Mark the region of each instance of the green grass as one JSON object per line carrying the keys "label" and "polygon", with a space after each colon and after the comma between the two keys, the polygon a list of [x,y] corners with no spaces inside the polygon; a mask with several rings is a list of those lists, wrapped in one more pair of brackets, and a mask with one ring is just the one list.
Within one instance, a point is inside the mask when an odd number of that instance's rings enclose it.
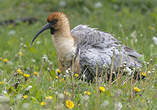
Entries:
{"label": "green grass", "polygon": [[[75,105],[74,110],[93,110],[114,109],[116,103],[121,103],[123,110],[133,109],[134,110],[157,110],[157,67],[154,66],[157,64],[157,49],[152,40],[152,36],[157,36],[157,1],[155,0],[113,0],[106,0],[102,1],[102,7],[98,8],[93,7],[98,0],[66,0],[66,6],[62,7],[59,4],[61,0],[34,0],[30,1],[26,0],[0,0],[0,21],[28,17],[32,16],[38,19],[38,22],[31,25],[24,23],[15,26],[9,25],[0,25],[0,57],[2,57],[2,61],[0,61],[0,81],[5,83],[0,85],[0,95],[9,97],[9,102],[4,102],[0,100],[0,109],[7,108],[8,106],[17,110],[40,110],[44,109],[49,110],[58,108],[62,110],[67,109],[64,102],[68,99],[71,99]],[[34,44],[32,48],[29,48],[30,43],[36,32],[46,23],[46,19],[49,14],[55,11],[61,11],[67,14],[71,24],[71,28],[79,24],[86,24],[103,31],[113,34],[117,39],[121,40],[123,44],[136,50],[143,55],[146,62],[150,62],[141,70],[147,73],[146,79],[139,81],[133,80],[135,81],[127,80],[126,75],[112,85],[107,82],[103,83],[95,83],[89,84],[76,78],[71,79],[70,73],[65,75],[66,79],[62,82],[63,74],[61,74],[57,80],[56,78],[57,60],[55,49],[53,45],[49,31],[42,33]],[[17,68],[21,68],[24,73],[30,74],[30,77],[26,80],[23,75],[16,75]],[[104,86],[106,90],[104,93],[100,93],[98,89],[99,86]],[[135,86],[141,89],[140,93],[135,93],[133,89]],[[137,42],[131,37],[132,32],[136,32],[136,36]],[[48,57],[48,61],[44,62],[42,58],[44,54]],[[53,96],[53,99],[48,101],[44,98],[47,96]],[[39,77],[33,75],[34,70],[40,73]],[[87,97],[84,93],[84,91],[88,91],[92,94]],[[18,57],[18,51],[22,51],[23,55]],[[2,62],[5,58],[9,59],[7,63]],[[28,91],[25,89],[29,86],[33,87]],[[45,106],[40,105],[41,102],[46,102]],[[65,91],[70,93],[70,96],[66,96]],[[24,95],[28,95],[27,99],[22,98]],[[14,31],[16,33],[9,34]],[[147,74],[149,70],[151,74]],[[16,89],[17,82],[19,83]],[[40,41],[40,44],[36,43]],[[152,62],[149,60],[152,59]]]}

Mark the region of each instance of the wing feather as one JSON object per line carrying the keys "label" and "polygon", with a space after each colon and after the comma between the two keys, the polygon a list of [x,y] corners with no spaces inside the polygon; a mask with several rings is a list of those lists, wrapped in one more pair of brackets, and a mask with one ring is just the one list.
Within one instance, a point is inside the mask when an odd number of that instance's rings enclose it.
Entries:
{"label": "wing feather", "polygon": [[[138,68],[142,66],[142,64],[136,59],[142,55],[136,52],[136,51],[125,46],[121,45],[120,41],[119,41],[111,35],[111,34],[100,31],[96,30],[98,29],[91,28],[86,25],[78,25],[71,31],[75,41],[75,45],[77,46],[77,50],[76,53],[79,58],[80,66],[82,70],[82,71],[87,70],[89,71],[84,73],[87,75],[88,77],[90,72],[90,75],[94,74],[96,70],[96,66],[100,67],[100,71],[103,67],[103,65],[107,65],[108,69],[109,68],[111,67],[112,57],[114,58],[114,67],[115,71],[116,71],[119,65],[119,61],[121,64],[126,63],[127,66],[132,67],[134,66]],[[121,61],[120,60],[121,58]]]}

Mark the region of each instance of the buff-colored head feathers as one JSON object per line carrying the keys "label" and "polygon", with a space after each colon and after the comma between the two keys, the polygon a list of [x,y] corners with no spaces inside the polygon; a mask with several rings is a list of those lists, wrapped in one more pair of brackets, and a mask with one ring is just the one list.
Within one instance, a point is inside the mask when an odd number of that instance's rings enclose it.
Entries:
{"label": "buff-colored head feathers", "polygon": [[64,13],[60,12],[54,12],[48,16],[47,21],[47,22],[54,23],[55,23],[54,28],[57,30],[59,30],[63,28],[69,28],[70,26],[69,25],[69,21],[67,17]]}

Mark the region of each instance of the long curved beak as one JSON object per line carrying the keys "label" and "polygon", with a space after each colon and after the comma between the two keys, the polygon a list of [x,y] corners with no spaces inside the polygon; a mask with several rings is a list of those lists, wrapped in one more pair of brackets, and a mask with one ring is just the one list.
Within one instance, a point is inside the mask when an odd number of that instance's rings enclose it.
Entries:
{"label": "long curved beak", "polygon": [[40,31],[36,33],[36,34],[32,40],[30,46],[31,47],[36,38],[40,35],[39,34],[48,29],[50,29],[50,23],[46,23],[48,24],[44,25]]}

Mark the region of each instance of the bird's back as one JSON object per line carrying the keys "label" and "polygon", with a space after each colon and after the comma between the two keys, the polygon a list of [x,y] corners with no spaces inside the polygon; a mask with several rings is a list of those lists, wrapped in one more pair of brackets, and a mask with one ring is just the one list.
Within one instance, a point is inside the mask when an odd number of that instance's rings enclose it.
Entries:
{"label": "bird's back", "polygon": [[100,68],[100,71],[103,67],[103,65],[106,65],[107,68],[111,68],[111,63],[113,62],[114,71],[118,71],[117,70],[120,62],[122,64],[120,65],[126,64],[126,66],[131,67],[135,67],[139,68],[143,65],[138,61],[138,57],[141,57],[141,54],[137,53],[136,51],[125,46],[120,44],[120,41],[119,41],[110,34],[108,33],[103,32],[93,28],[91,28],[85,25],[79,25],[72,29],[72,35],[74,38],[77,49],[76,54],[79,58],[80,67],[82,71],[87,77],[87,80],[92,78],[88,78],[89,77],[91,77],[91,73],[93,77],[97,66]]}

